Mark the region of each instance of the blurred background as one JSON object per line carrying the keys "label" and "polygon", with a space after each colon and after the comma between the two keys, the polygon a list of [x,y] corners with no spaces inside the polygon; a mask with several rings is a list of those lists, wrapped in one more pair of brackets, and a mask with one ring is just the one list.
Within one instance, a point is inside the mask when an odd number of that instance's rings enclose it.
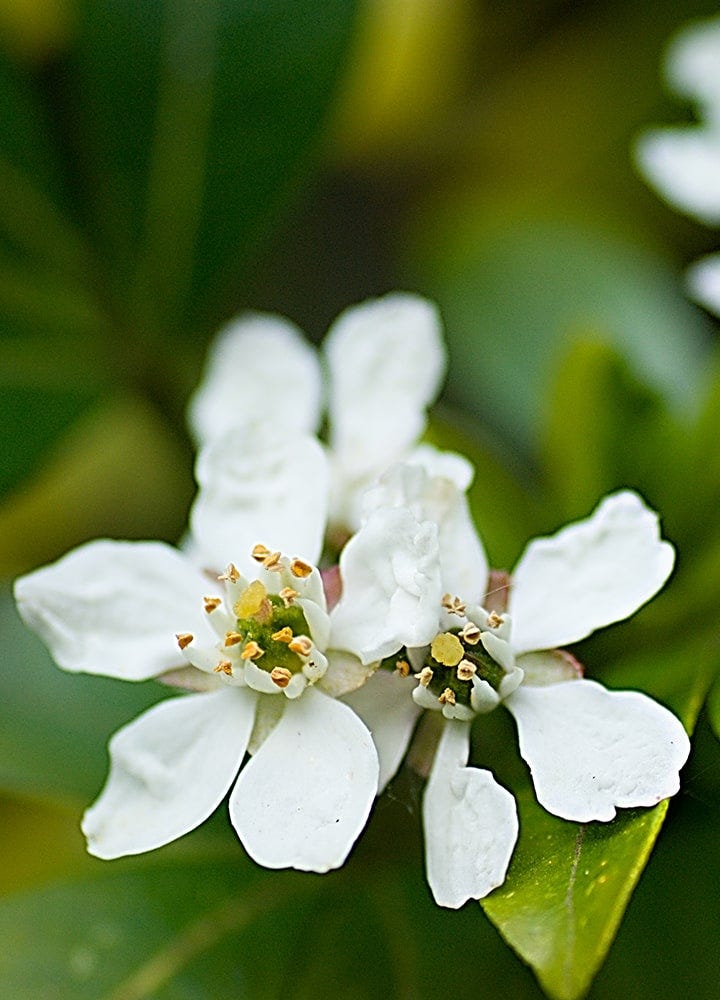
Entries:
{"label": "blurred background", "polygon": [[[664,90],[661,61],[669,38],[688,21],[718,13],[717,5],[686,0],[529,0],[521,4],[465,0],[0,0],[0,575],[5,582],[0,607],[0,995],[12,998],[434,997],[509,996],[711,998],[717,996],[720,868],[720,696],[712,684],[719,661],[720,497],[718,321],[686,300],[682,276],[688,262],[719,245],[718,235],[670,210],[632,167],[633,142],[650,125],[693,121],[693,110]],[[511,566],[528,538],[588,513],[606,491],[634,487],[663,515],[664,532],[679,548],[677,572],[663,594],[632,621],[585,642],[577,654],[609,686],[640,686],[673,707],[695,731],[694,752],[654,854],[620,923],[663,819],[662,810],[632,812],[590,837],[588,871],[606,853],[618,877],[567,888],[576,829],[527,804],[523,836],[507,891],[455,914],[434,908],[423,883],[418,779],[404,770],[379,802],[369,829],[344,870],[322,878],[260,871],[246,859],[221,813],[193,835],[146,858],[104,864],[87,857],[77,824],[103,782],[108,734],[164,694],[163,688],[63,675],[15,617],[9,590],[13,578],[94,537],[179,539],[193,495],[193,450],[183,414],[213,332],[244,307],[283,313],[319,342],[341,308],[398,287],[427,295],[441,306],[450,357],[446,391],[433,411],[430,439],[467,452],[478,463],[472,506],[494,566]],[[478,762],[488,747],[523,804],[527,777],[510,750],[511,727],[496,721],[474,749]]]}

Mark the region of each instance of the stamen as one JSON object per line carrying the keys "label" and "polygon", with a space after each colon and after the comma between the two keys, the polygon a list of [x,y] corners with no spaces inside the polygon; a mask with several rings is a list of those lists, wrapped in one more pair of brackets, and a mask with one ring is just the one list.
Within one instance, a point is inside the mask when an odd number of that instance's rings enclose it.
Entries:
{"label": "stamen", "polygon": [[204,608],[205,612],[209,614],[216,610],[220,606],[222,602],[221,598],[213,597],[207,597],[207,596],[203,598]]}
{"label": "stamen", "polygon": [[223,660],[218,663],[214,669],[214,673],[222,673],[228,676],[233,676],[233,668],[231,662],[227,660]]}
{"label": "stamen", "polygon": [[272,634],[271,638],[275,641],[288,644],[293,640],[293,634],[292,630],[289,626],[285,626],[278,631]]}
{"label": "stamen", "polygon": [[265,546],[261,544],[257,544],[253,548],[251,555],[253,559],[263,565],[266,569],[271,570],[275,569],[280,561],[281,555],[280,551],[271,551]]}
{"label": "stamen", "polygon": [[441,606],[451,614],[459,616],[464,616],[466,609],[466,605],[456,596],[446,593],[441,600]]}
{"label": "stamen", "polygon": [[292,677],[292,673],[289,669],[281,667],[274,667],[270,674],[270,678],[279,688],[283,689],[287,687]]}
{"label": "stamen", "polygon": [[286,608],[290,606],[294,600],[299,596],[299,592],[289,587],[284,587],[280,591],[278,596],[282,599],[283,603]]}
{"label": "stamen", "polygon": [[472,622],[468,622],[463,628],[460,633],[460,638],[469,645],[473,646],[478,643],[482,634],[480,628]]}
{"label": "stamen", "polygon": [[236,567],[233,563],[230,563],[222,574],[217,577],[218,581],[236,583],[240,578],[240,574]]}
{"label": "stamen", "polygon": [[307,578],[312,572],[312,567],[305,562],[299,559],[295,559],[290,565],[290,569],[293,575],[299,578]]}
{"label": "stamen", "polygon": [[433,677],[433,672],[431,668],[426,666],[417,674],[415,676],[422,687],[428,687]]}
{"label": "stamen", "polygon": [[181,633],[176,635],[177,642],[180,649],[183,650],[192,642],[194,638],[193,634],[189,633]]}
{"label": "stamen", "polygon": [[228,647],[236,645],[243,641],[244,636],[238,632],[227,632],[225,637],[224,644],[225,647]]}
{"label": "stamen", "polygon": [[398,660],[396,663],[396,672],[402,677],[408,677],[411,671],[410,664],[405,660]]}
{"label": "stamen", "polygon": [[296,636],[289,644],[289,649],[293,652],[301,656],[305,657],[309,656],[312,650],[312,641],[306,636]]}
{"label": "stamen", "polygon": [[455,666],[463,659],[464,651],[462,644],[457,635],[447,632],[437,635],[433,640],[431,646],[431,655],[438,662],[446,666]]}
{"label": "stamen", "polygon": [[438,698],[440,704],[448,704],[452,706],[456,704],[456,697],[454,693],[451,688],[447,687]]}
{"label": "stamen", "polygon": [[491,611],[488,616],[487,620],[487,624],[488,628],[497,629],[502,623],[502,619],[495,611]]}
{"label": "stamen", "polygon": [[467,659],[463,659],[457,667],[457,676],[459,680],[466,681],[470,680],[477,670],[476,665]]}
{"label": "stamen", "polygon": [[240,655],[242,660],[253,659],[258,659],[264,654],[264,650],[260,647],[256,641],[252,640],[247,642]]}

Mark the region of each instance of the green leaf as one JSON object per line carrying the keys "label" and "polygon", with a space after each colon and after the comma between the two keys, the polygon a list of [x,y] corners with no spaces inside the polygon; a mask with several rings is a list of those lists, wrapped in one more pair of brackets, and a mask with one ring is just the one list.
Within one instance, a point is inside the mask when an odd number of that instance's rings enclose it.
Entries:
{"label": "green leaf", "polygon": [[42,643],[19,619],[11,595],[5,590],[0,598],[0,633],[3,637],[3,668],[0,674],[0,702],[3,708],[0,718],[0,790],[86,804],[101,788],[107,769],[106,743],[111,733],[161,697],[162,689],[154,683],[133,684],[101,678],[66,674],[56,667]]}
{"label": "green leaf", "polygon": [[299,179],[328,104],[348,39],[354,5],[353,0],[333,0],[319,5],[308,0],[213,0],[199,5],[188,0],[105,0],[82,3],[78,48],[64,69],[61,103],[77,163],[82,167],[89,219],[108,257],[115,309],[131,329],[147,334],[209,326],[235,304],[237,268],[252,258]]}
{"label": "green leaf", "polygon": [[720,681],[716,681],[709,695],[707,703],[708,713],[711,724],[716,735],[720,738]]}
{"label": "green leaf", "polygon": [[[531,965],[548,995],[559,1000],[574,1000],[585,993],[611,945],[628,902],[660,830],[667,808],[667,802],[646,810],[623,810],[612,823],[575,824],[552,817],[538,806],[528,786],[516,790],[520,809],[521,833],[506,883],[481,903],[487,914],[517,953]],[[678,711],[689,730],[693,726],[717,665],[715,652],[703,644],[692,648],[666,649],[661,653],[637,654],[611,672],[611,687],[638,687],[660,697]]]}
{"label": "green leaf", "polygon": [[682,298],[675,274],[646,250],[621,237],[611,237],[591,218],[567,219],[538,214],[536,206],[526,205],[520,196],[511,207],[483,206],[483,212],[460,198],[451,208],[446,204],[428,221],[411,266],[414,281],[440,303],[452,358],[448,386],[452,401],[532,451],[546,417],[546,387],[560,361],[576,341],[590,338],[613,346],[629,363],[635,373],[677,413],[690,410],[704,380],[710,330],[707,321]]}

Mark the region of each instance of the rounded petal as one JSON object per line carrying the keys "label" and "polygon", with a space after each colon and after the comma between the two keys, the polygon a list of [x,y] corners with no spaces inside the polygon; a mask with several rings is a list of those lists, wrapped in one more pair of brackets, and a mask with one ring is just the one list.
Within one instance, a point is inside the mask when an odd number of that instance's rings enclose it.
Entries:
{"label": "rounded petal", "polygon": [[131,680],[144,680],[183,664],[174,635],[179,632],[203,633],[206,628],[201,602],[209,582],[182,553],[161,542],[145,542],[98,540],[79,547],[55,562],[15,581],[15,596],[22,619],[43,639],[59,666],[71,672],[83,672]]}
{"label": "rounded petal", "polygon": [[505,702],[517,724],[521,754],[529,765],[538,801],[548,811],[562,818],[579,822],[598,820],[609,821],[616,815],[616,807],[651,806],[676,793],[679,787],[679,771],[688,757],[690,744],[682,724],[670,711],[643,694],[629,691],[609,691],[594,681],[577,680],[544,687],[520,687]]}
{"label": "rounded petal", "polygon": [[451,721],[445,725],[423,798],[423,815],[427,880],[436,902],[442,906],[459,909],[468,899],[480,899],[503,883],[518,835],[517,812],[513,796],[495,781],[490,772],[466,766],[469,754],[469,724]]}
{"label": "rounded petal", "polygon": [[695,300],[716,315],[720,317],[720,254],[714,254],[700,259],[689,268],[686,277],[690,294]]}
{"label": "rounded petal", "polygon": [[212,443],[201,451],[197,461],[196,474],[200,489],[191,513],[194,558],[213,569],[222,569],[231,561],[246,575],[256,577],[258,566],[251,558],[252,548],[259,543],[314,564],[321,551],[327,511],[327,465],[324,450],[317,440],[309,435],[282,434],[253,426],[237,439],[232,435]]}
{"label": "rounded petal", "polygon": [[668,52],[666,68],[669,86],[679,94],[698,101],[707,114],[714,113],[716,122],[720,114],[720,17],[691,24],[676,36]]}
{"label": "rounded petal", "polygon": [[379,509],[346,545],[340,557],[340,567],[343,584],[342,597],[331,614],[331,647],[350,651],[367,663],[389,656],[401,646],[426,646],[437,632],[442,591],[436,526],[428,522],[419,523],[408,509]]}
{"label": "rounded petal", "polygon": [[345,474],[351,478],[359,478],[370,472],[380,472],[404,453],[422,434],[426,423],[425,410],[437,393],[445,367],[445,356],[438,313],[435,305],[415,295],[395,293],[348,309],[334,323],[325,341],[325,350],[331,377],[329,407],[332,447]]}
{"label": "rounded petal", "polygon": [[314,348],[306,342],[300,330],[291,322],[277,315],[252,313],[237,318],[220,331],[210,349],[202,381],[190,402],[188,417],[191,430],[200,445],[213,441],[231,431],[272,411],[273,419],[301,431],[314,432],[319,421],[322,387],[319,362]]}
{"label": "rounded petal", "polygon": [[109,745],[111,768],[107,782],[98,800],[85,813],[82,825],[91,855],[106,859],[145,852],[165,845],[193,829],[209,817],[225,796],[239,769],[252,730],[257,697],[243,689],[226,689],[221,691],[175,697],[157,704],[113,736]]}
{"label": "rounded petal", "polygon": [[669,128],[651,132],[640,139],[636,152],[640,170],[649,181],[672,206],[705,223],[720,224],[720,135],[703,128]]}
{"label": "rounded petal", "polygon": [[441,450],[430,444],[420,444],[413,449],[406,458],[406,462],[411,465],[419,465],[424,468],[430,477],[441,477],[452,480],[460,491],[466,492],[474,481],[475,470],[472,464],[465,456],[453,451]]}
{"label": "rounded petal", "polygon": [[257,863],[269,868],[294,868],[306,871],[324,872],[342,865],[365,824],[377,790],[378,760],[369,732],[349,707],[309,688],[297,701],[288,702],[282,717],[255,755],[243,769],[230,798],[231,820],[247,852]]}
{"label": "rounded petal", "polygon": [[429,466],[444,472],[431,472],[425,462],[410,461],[392,466],[364,496],[363,507],[365,518],[381,508],[408,508],[419,522],[430,521],[437,525],[438,533],[442,586],[445,591],[469,601],[481,600],[485,592],[488,576],[488,565],[483,546],[473,525],[464,491],[454,477],[465,478],[461,466],[467,465],[472,480],[472,466],[459,456],[449,452],[433,452]]}
{"label": "rounded petal", "polygon": [[508,610],[513,622],[511,643],[516,654],[561,646],[580,640],[599,628],[630,616],[662,587],[674,565],[674,548],[660,539],[658,515],[646,507],[638,495],[628,490],[604,498],[589,519],[569,525],[552,537],[536,539],[529,544],[513,574]]}
{"label": "rounded petal", "polygon": [[408,678],[402,678],[389,671],[379,670],[363,686],[342,698],[363,721],[370,731],[377,751],[380,765],[378,788],[378,795],[384,790],[389,780],[395,775],[405,754],[416,723],[421,711],[412,699],[413,681]]}

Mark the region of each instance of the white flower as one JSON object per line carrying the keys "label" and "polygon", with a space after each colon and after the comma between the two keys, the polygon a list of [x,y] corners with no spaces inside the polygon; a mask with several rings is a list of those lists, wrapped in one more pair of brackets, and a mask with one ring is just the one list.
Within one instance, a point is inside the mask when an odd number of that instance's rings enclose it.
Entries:
{"label": "white flower", "polygon": [[[356,660],[328,649],[330,625],[320,573],[313,565],[319,554],[326,511],[327,471],[323,448],[310,436],[256,434],[244,436],[242,449],[232,435],[201,454],[197,467],[201,488],[192,516],[191,556],[160,542],[94,541],[16,582],[15,593],[21,616],[41,635],[61,668],[132,680],[161,677],[194,692],[162,701],[114,735],[110,743],[111,770],[106,787],[82,820],[90,852],[105,859],[140,853],[169,843],[202,823],[229,793],[230,819],[250,856],[265,867],[324,871],[341,865],[366,822],[377,789],[378,759],[368,729],[347,705],[330,696],[350,689],[367,675]],[[261,543],[276,540],[292,558]],[[247,749],[253,756],[241,769]]]}
{"label": "white flower", "polygon": [[[521,756],[529,763],[538,803],[557,816],[579,822],[613,819],[617,807],[650,806],[678,791],[678,773],[690,750],[687,736],[677,717],[648,697],[634,692],[610,691],[582,677],[579,663],[557,648],[578,641],[600,628],[630,616],[659,590],[673,568],[674,549],[659,537],[658,520],[636,494],[625,490],[604,499],[591,517],[529,544],[511,576],[489,573],[484,551],[472,525],[463,493],[454,483],[418,467],[401,466],[391,470],[367,496],[365,524],[344,549],[340,565],[344,590],[333,619],[333,643],[368,659],[391,656],[395,674],[382,670],[363,688],[346,699],[370,726],[379,751],[381,790],[402,759],[420,708],[437,709],[447,719],[422,803],[428,880],[438,904],[455,907],[486,894],[504,880],[518,831],[513,799],[487,772],[467,767],[471,719],[503,703],[516,719]],[[412,686],[414,702],[400,693]]]}
{"label": "white flower", "polygon": [[[702,125],[686,127],[679,126],[652,131],[642,136],[637,145],[636,154],[640,170],[670,204],[700,221],[715,226],[720,225],[720,17],[692,25],[679,34],[669,49],[666,64],[667,81],[671,90],[695,103],[702,119]],[[688,285],[694,298],[720,316],[720,253],[703,258],[691,268],[688,274]]]}
{"label": "white flower", "polygon": [[[351,530],[357,526],[359,498],[364,488],[391,464],[404,458],[425,430],[427,406],[434,400],[446,365],[437,309],[429,302],[415,295],[396,293],[349,308],[338,317],[325,339],[322,366],[328,371],[327,406],[331,468],[331,522]],[[201,445],[265,418],[270,409],[276,419],[302,431],[315,432],[321,423],[323,397],[321,358],[291,322],[277,315],[251,314],[237,318],[221,331],[211,349],[203,381],[191,401],[189,416],[191,429]]]}

